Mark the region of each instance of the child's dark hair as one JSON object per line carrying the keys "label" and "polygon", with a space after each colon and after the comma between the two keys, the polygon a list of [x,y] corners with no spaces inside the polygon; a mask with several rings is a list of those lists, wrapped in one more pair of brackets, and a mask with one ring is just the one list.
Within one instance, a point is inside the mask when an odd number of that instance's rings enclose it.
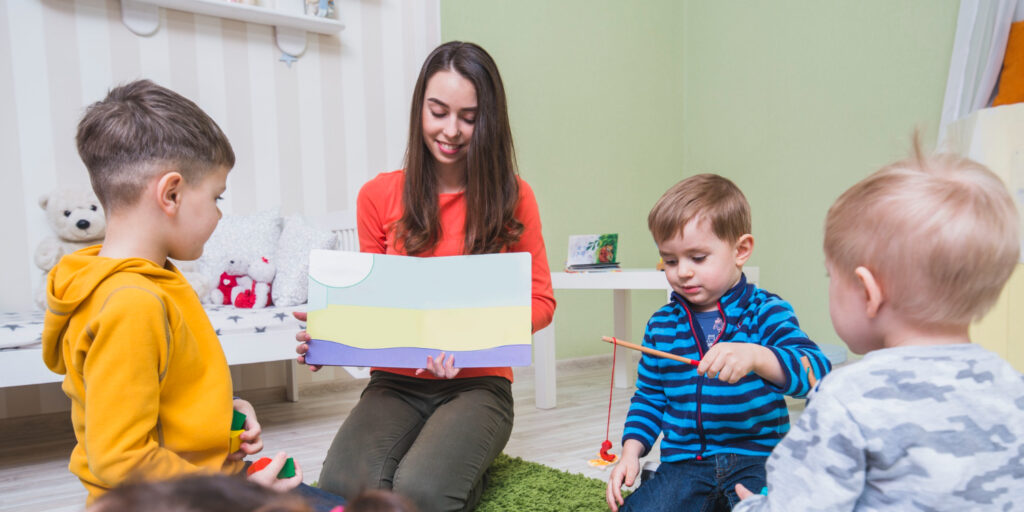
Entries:
{"label": "child's dark hair", "polygon": [[87,512],[133,512],[137,511],[158,512],[311,512],[312,510],[300,496],[276,492],[239,476],[215,475],[191,475],[185,477],[162,481],[129,483],[117,487],[96,500]]}
{"label": "child's dark hair", "polygon": [[208,173],[219,167],[234,167],[235,156],[229,141],[216,123],[192,101],[148,80],[138,80],[111,90],[105,99],[89,106],[79,124],[76,139],[79,154],[88,169],[94,191],[108,213],[120,207],[134,204],[151,178],[167,168],[180,172],[187,183],[195,183]]}

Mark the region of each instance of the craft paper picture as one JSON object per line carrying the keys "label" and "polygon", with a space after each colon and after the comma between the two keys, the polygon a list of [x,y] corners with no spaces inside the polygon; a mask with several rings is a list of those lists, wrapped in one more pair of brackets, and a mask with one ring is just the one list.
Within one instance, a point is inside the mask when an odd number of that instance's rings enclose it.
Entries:
{"label": "craft paper picture", "polygon": [[307,330],[312,339],[306,357],[306,363],[321,365],[422,368],[428,355],[436,357],[441,351],[454,355],[455,367],[527,366],[531,364],[531,257],[529,253],[512,253],[423,258],[340,251],[315,250],[310,252]]}

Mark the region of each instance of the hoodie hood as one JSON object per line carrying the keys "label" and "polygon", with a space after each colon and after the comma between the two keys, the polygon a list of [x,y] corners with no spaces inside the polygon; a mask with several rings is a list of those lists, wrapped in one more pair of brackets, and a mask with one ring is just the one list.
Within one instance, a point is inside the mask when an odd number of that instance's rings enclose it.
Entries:
{"label": "hoodie hood", "polygon": [[169,260],[163,268],[148,260],[140,258],[117,259],[97,256],[102,246],[94,245],[64,256],[49,273],[47,279],[47,309],[42,336],[43,360],[54,373],[66,374],[66,367],[61,346],[62,339],[74,312],[84,302],[91,297],[98,286],[114,273],[132,273],[141,275],[165,288],[191,287]]}

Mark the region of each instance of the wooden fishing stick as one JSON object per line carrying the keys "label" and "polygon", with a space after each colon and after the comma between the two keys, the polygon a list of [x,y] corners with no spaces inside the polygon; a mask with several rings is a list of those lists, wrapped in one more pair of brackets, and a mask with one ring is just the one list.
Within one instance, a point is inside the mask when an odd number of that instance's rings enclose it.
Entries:
{"label": "wooden fishing stick", "polygon": [[696,366],[699,365],[699,361],[694,360],[679,356],[670,353],[649,348],[611,337],[603,336],[602,340],[616,345],[635,350],[651,355],[677,361]]}

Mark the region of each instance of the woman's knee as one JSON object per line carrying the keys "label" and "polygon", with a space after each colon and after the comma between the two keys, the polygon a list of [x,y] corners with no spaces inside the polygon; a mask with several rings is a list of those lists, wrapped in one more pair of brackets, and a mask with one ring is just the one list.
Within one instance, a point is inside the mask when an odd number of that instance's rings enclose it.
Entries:
{"label": "woman's knee", "polygon": [[376,446],[357,435],[345,431],[344,426],[336,436],[325,457],[319,480],[321,488],[350,500],[354,499],[362,491],[374,489],[390,489],[397,464],[394,454],[403,450],[388,450],[381,446]]}
{"label": "woman's knee", "polygon": [[452,503],[458,501],[457,497],[453,496],[439,485],[437,481],[428,477],[410,478],[400,479],[396,478],[394,492],[411,500],[422,512],[446,510],[461,510],[462,507],[453,507]]}
{"label": "woman's knee", "polygon": [[378,488],[374,486],[371,487],[365,478],[361,478],[352,471],[347,471],[344,464],[339,461],[328,458],[323,465],[318,482],[318,487],[333,494],[340,496],[350,501],[366,488]]}
{"label": "woman's knee", "polygon": [[446,480],[438,477],[436,469],[429,474],[413,474],[400,468],[394,479],[394,492],[410,499],[423,512],[445,511],[449,512],[466,510],[468,505],[474,505],[469,501],[475,494],[478,502],[479,494],[477,487],[483,482],[478,481],[475,485],[467,485],[463,478],[467,476]]}

